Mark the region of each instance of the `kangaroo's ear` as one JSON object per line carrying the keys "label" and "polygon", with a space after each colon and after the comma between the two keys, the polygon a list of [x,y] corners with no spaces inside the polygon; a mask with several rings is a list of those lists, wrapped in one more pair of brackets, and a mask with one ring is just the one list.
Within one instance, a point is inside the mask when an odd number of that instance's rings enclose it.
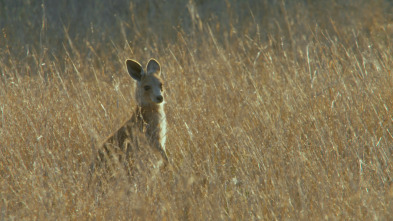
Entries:
{"label": "kangaroo's ear", "polygon": [[126,62],[126,64],[128,72],[132,78],[138,81],[142,81],[141,80],[143,73],[143,69],[142,67],[137,61],[128,59]]}
{"label": "kangaroo's ear", "polygon": [[160,75],[160,69],[161,71],[160,64],[154,59],[150,59],[149,63],[148,61],[147,70],[147,74],[155,74]]}

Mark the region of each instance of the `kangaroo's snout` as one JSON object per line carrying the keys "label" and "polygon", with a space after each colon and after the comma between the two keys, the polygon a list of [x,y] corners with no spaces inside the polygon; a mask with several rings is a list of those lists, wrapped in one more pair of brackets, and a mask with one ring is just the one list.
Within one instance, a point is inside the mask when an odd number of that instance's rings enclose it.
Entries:
{"label": "kangaroo's snout", "polygon": [[164,102],[163,101],[163,97],[164,96],[160,95],[156,97],[158,103]]}

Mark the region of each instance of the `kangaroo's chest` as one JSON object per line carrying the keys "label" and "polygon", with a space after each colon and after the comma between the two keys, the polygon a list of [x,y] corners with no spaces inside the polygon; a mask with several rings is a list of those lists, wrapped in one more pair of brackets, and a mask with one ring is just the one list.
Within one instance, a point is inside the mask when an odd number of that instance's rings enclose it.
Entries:
{"label": "kangaroo's chest", "polygon": [[155,114],[149,113],[144,113],[142,114],[143,120],[142,130],[148,135],[151,135],[160,130],[160,117],[159,113],[153,113]]}

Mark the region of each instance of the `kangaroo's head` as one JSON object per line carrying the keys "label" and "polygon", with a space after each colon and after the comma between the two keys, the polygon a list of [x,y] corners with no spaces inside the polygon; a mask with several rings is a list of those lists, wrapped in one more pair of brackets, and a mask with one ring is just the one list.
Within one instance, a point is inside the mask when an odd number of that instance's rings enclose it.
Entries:
{"label": "kangaroo's head", "polygon": [[163,83],[160,77],[161,71],[160,65],[155,59],[151,59],[147,65],[146,72],[144,71],[142,66],[136,61],[132,60],[127,60],[126,63],[128,72],[132,78],[137,81],[136,93],[136,97],[138,102],[140,106],[144,106],[158,104],[162,103],[164,101],[163,94]]}

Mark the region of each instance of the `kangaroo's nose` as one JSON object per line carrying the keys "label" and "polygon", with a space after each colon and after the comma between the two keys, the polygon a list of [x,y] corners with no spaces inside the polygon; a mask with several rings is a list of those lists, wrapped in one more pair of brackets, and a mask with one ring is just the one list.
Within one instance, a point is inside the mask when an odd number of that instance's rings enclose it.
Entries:
{"label": "kangaroo's nose", "polygon": [[159,104],[160,103],[163,101],[163,96],[161,95],[157,96],[156,98]]}

